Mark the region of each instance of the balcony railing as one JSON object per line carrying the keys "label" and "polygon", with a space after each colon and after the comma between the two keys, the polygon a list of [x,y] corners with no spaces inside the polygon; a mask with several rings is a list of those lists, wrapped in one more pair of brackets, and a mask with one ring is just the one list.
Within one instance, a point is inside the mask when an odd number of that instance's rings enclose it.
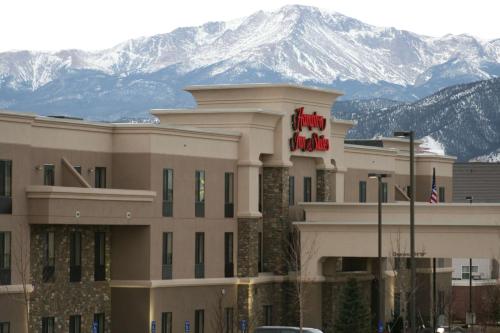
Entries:
{"label": "balcony railing", "polygon": [[172,279],[172,264],[163,264],[162,267],[162,279],[167,280]]}
{"label": "balcony railing", "polygon": [[2,268],[4,269],[0,269],[0,285],[7,285],[11,284],[11,272],[10,268]]}
{"label": "balcony railing", "polygon": [[7,196],[0,196],[0,214],[11,214],[12,212],[12,198]]}
{"label": "balcony railing", "polygon": [[204,278],[204,263],[198,263],[200,264],[195,264],[195,278]]}

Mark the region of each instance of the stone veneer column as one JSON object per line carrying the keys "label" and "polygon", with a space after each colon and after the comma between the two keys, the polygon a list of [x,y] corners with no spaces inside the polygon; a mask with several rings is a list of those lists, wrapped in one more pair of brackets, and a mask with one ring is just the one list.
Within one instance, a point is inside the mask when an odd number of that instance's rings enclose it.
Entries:
{"label": "stone veneer column", "polygon": [[332,190],[332,186],[331,182],[331,178],[334,172],[333,170],[321,169],[316,169],[316,180],[317,178],[316,187],[316,202],[326,202],[333,201],[332,194],[331,196]]}
{"label": "stone veneer column", "polygon": [[238,241],[237,264],[238,264],[237,271],[237,277],[256,277],[258,274],[258,228],[261,218],[238,218]]}
{"label": "stone veneer column", "polygon": [[263,228],[264,266],[265,270],[278,275],[282,275],[287,274],[287,256],[286,246],[288,238],[289,229],[289,173],[287,167],[263,167]]}

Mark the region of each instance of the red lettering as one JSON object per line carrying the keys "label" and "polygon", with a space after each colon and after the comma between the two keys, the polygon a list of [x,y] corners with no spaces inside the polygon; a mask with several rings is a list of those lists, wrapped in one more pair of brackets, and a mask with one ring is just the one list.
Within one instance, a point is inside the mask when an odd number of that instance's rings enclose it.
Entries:
{"label": "red lettering", "polygon": [[315,112],[312,114],[304,114],[304,106],[299,108],[295,109],[295,113],[292,117],[292,129],[295,131],[302,131],[302,127],[307,127],[310,131],[314,128],[319,128],[322,132],[326,127],[326,118],[320,115]]}

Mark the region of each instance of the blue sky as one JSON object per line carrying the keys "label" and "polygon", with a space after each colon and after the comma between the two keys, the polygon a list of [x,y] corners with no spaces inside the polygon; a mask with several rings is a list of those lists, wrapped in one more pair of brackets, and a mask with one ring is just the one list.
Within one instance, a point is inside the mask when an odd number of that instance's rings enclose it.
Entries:
{"label": "blue sky", "polygon": [[168,32],[177,27],[184,26],[198,25],[208,21],[227,20],[249,15],[258,10],[275,10],[286,4],[299,4],[310,5],[341,13],[378,26],[390,26],[432,36],[440,36],[450,33],[457,34],[466,33],[485,39],[500,38],[500,23],[497,16],[500,11],[500,1],[486,0],[465,1],[461,0],[297,0],[254,0],[250,1],[228,0],[195,1],[191,0],[60,0],[0,0],[0,51],[25,49],[40,50],[55,50],[71,48],[94,50],[110,47],[127,39]]}

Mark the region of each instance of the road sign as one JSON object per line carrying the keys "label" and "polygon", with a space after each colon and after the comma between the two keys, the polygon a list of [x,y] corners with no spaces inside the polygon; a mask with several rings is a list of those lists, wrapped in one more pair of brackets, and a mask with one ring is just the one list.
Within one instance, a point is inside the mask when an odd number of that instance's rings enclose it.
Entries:
{"label": "road sign", "polygon": [[382,322],[380,320],[378,323],[378,333],[383,333],[384,329],[384,326]]}
{"label": "road sign", "polygon": [[151,323],[151,333],[156,333],[156,322],[154,319]]}
{"label": "road sign", "polygon": [[246,332],[247,328],[247,321],[245,320],[240,320],[240,329],[242,332]]}
{"label": "road sign", "polygon": [[185,323],[185,333],[189,333],[190,331],[190,324],[189,320],[186,320]]}
{"label": "road sign", "polygon": [[93,322],[92,331],[94,333],[98,333],[98,322],[96,321]]}

